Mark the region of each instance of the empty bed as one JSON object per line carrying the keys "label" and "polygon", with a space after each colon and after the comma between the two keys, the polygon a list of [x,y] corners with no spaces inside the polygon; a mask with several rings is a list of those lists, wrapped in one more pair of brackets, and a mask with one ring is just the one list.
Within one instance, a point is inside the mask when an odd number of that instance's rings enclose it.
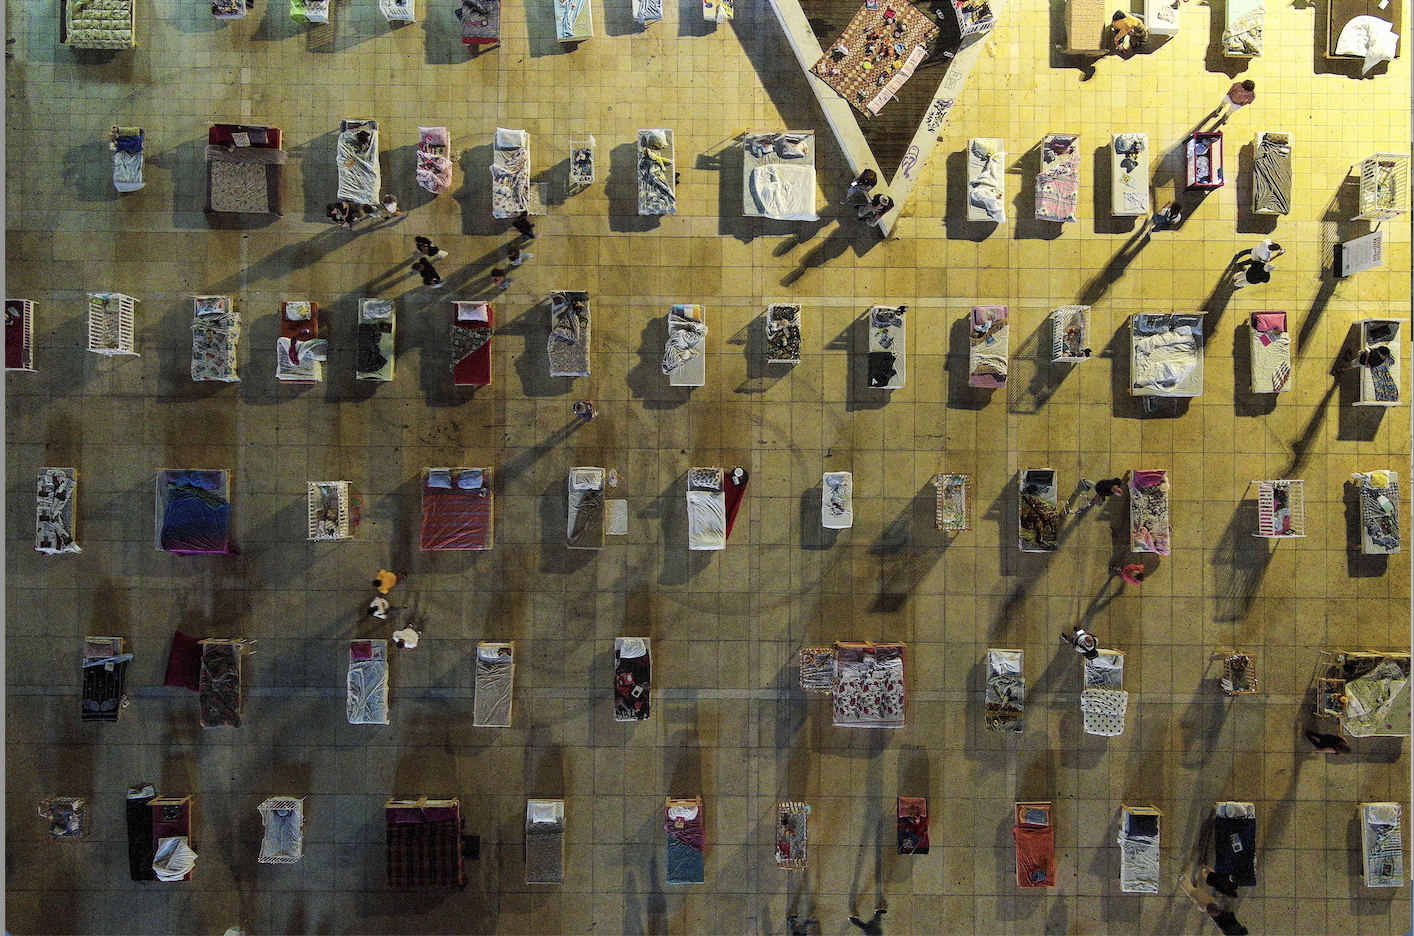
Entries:
{"label": "empty bed", "polygon": [[1396,320],[1368,319],[1358,322],[1361,350],[1365,351],[1384,346],[1392,355],[1387,362],[1374,367],[1357,366],[1360,379],[1360,391],[1356,406],[1394,406],[1399,404],[1401,397],[1401,357],[1400,322]]}
{"label": "empty bed", "polygon": [[1049,133],[1041,141],[1041,170],[1036,179],[1035,216],[1037,220],[1061,223],[1076,221],[1079,192],[1079,179],[1081,158],[1078,134]]}
{"label": "empty bed", "polygon": [[1158,893],[1160,869],[1160,822],[1162,814],[1157,808],[1122,806],[1121,827],[1118,842],[1121,848],[1121,890],[1126,893]]}
{"label": "empty bed", "polygon": [[113,126],[110,131],[110,148],[112,152],[113,174],[113,182],[116,190],[122,193],[137,191],[144,187],[144,132],[142,128]]}
{"label": "empty bed", "polygon": [[1272,538],[1305,537],[1306,533],[1304,510],[1304,482],[1300,480],[1268,480],[1258,482],[1258,529],[1253,536]]}
{"label": "empty bed", "polygon": [[775,859],[778,868],[789,870],[804,870],[808,865],[808,817],[812,808],[804,802],[778,802],[777,812]]}
{"label": "empty bed", "polygon": [[385,804],[386,848],[386,885],[391,888],[432,887],[459,887],[467,884],[462,847],[462,824],[458,799],[432,799],[425,796],[415,800],[391,799]]}
{"label": "empty bed", "polygon": [[970,317],[969,386],[983,388],[994,388],[1005,384],[1008,371],[1009,331],[1007,306],[974,306]]}
{"label": "empty bed", "polygon": [[468,45],[491,45],[498,44],[500,40],[501,12],[501,0],[461,0],[460,5],[453,13],[461,21],[462,43]]}
{"label": "empty bed", "polygon": [[1196,397],[1202,395],[1204,370],[1203,363],[1203,314],[1162,314],[1136,313],[1131,318],[1131,362],[1130,393],[1137,396]]}
{"label": "empty bed", "polygon": [[817,221],[816,201],[815,137],[813,131],[747,133],[743,145],[743,213],[748,216],[794,221]]}
{"label": "empty bed", "polygon": [[446,127],[419,127],[419,136],[415,174],[416,181],[424,189],[436,195],[449,191],[451,187],[452,162],[450,156],[450,135]]}
{"label": "empty bed", "polygon": [[222,470],[185,470],[163,469],[156,473],[156,549],[180,555],[230,553],[234,551],[230,541],[230,503],[229,472]]}
{"label": "empty bed", "polygon": [[766,309],[766,355],[768,364],[796,364],[800,362],[802,321],[801,306],[797,304],[773,303]]}
{"label": "empty bed", "polygon": [[125,681],[127,668],[134,655],[126,650],[124,637],[85,637],[81,666],[82,677],[81,721],[117,722],[126,706]]}
{"label": "empty bed", "polygon": [[1051,358],[1052,362],[1079,363],[1088,360],[1092,353],[1090,345],[1090,317],[1091,307],[1087,305],[1070,305],[1056,308],[1051,315],[1052,339],[1052,353]]}
{"label": "empty bed", "polygon": [[276,378],[283,382],[307,384],[322,382],[324,375],[324,363],[327,358],[328,342],[318,338],[319,325],[317,301],[286,301],[281,304],[279,336],[277,342]]}
{"label": "empty bed", "polygon": [[638,214],[643,215],[674,215],[676,211],[676,180],[674,139],[672,130],[664,129],[638,130],[637,147]]}
{"label": "empty bed", "polygon": [[568,480],[568,515],[566,535],[566,547],[574,549],[600,549],[604,546],[605,526],[605,470],[601,467],[587,467],[571,467]]}
{"label": "empty bed", "polygon": [[33,346],[34,305],[32,300],[9,298],[5,299],[5,370],[35,372],[32,354]]}
{"label": "empty bed", "polygon": [[1255,214],[1274,215],[1289,215],[1292,185],[1291,140],[1290,133],[1257,132],[1254,144],[1253,179],[1253,210]]}
{"label": "empty bed", "polygon": [[565,821],[565,804],[563,800],[528,800],[526,813],[524,852],[527,884],[547,884],[564,883]]}
{"label": "empty bed", "polygon": [[1006,222],[1005,199],[1005,170],[1006,154],[1003,141],[997,138],[974,138],[969,141],[967,153],[968,177],[967,220],[972,221]]}
{"label": "empty bed", "polygon": [[76,49],[125,49],[136,47],[135,22],[135,0],[64,0],[61,8],[60,25],[60,43]]}
{"label": "empty bed", "polygon": [[1361,551],[1365,554],[1386,554],[1399,552],[1401,548],[1398,477],[1396,471],[1378,470],[1366,473],[1355,473],[1352,477],[1357,486],[1361,543]]}
{"label": "empty bed", "polygon": [[896,826],[898,854],[905,855],[928,855],[930,848],[930,827],[926,797],[897,797],[896,810]]}
{"label": "empty bed", "polygon": [[1287,326],[1287,313],[1283,311],[1253,312],[1249,319],[1249,331],[1251,358],[1251,388],[1254,393],[1281,393],[1291,390],[1291,341]]}
{"label": "empty bed", "polygon": [[1112,134],[1111,150],[1112,200],[1111,211],[1114,216],[1142,216],[1150,213],[1149,175],[1150,155],[1147,134],[1133,132]]}
{"label": "empty bed", "polygon": [[221,639],[211,638],[200,641],[201,649],[199,679],[199,698],[200,722],[204,728],[241,727],[243,709],[242,663],[245,651],[245,641],[241,639]]}
{"label": "empty bed", "polygon": [[476,649],[475,672],[474,727],[507,727],[511,726],[515,668],[513,643],[478,642]]}
{"label": "empty bed", "polygon": [[305,819],[302,798],[286,797],[273,797],[262,802],[258,808],[264,831],[257,863],[293,864],[298,862],[302,856]]}
{"label": "empty bed", "polygon": [[904,645],[900,643],[836,642],[832,686],[832,723],[839,727],[874,728],[900,728],[905,726],[906,687]]}
{"label": "empty bed", "polygon": [[968,503],[969,476],[960,474],[940,473],[933,479],[936,492],[935,515],[935,528],[942,531],[959,532],[970,529],[970,514]]}
{"label": "empty bed", "polygon": [[727,510],[725,486],[725,472],[720,468],[691,468],[688,475],[687,501],[689,546],[690,550],[719,550],[725,548],[727,536]]}
{"label": "empty bed", "polygon": [[370,724],[389,725],[387,640],[372,640],[355,640],[350,642],[347,681],[347,719],[350,724],[361,725]]}

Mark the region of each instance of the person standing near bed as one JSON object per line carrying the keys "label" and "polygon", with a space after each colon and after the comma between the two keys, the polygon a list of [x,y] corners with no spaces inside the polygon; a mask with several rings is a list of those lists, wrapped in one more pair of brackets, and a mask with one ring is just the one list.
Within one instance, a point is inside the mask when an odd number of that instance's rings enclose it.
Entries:
{"label": "person standing near bed", "polygon": [[1209,116],[1218,118],[1217,125],[1223,124],[1241,108],[1255,101],[1255,81],[1248,79],[1240,82],[1236,82],[1231,86],[1218,106]]}

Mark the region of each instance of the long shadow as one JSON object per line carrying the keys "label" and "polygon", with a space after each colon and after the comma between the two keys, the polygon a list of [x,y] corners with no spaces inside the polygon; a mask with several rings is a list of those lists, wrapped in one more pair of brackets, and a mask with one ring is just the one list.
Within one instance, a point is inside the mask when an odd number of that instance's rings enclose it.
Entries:
{"label": "long shadow", "polygon": [[1054,317],[1048,316],[1018,346],[1012,356],[1007,384],[1007,405],[1009,413],[1034,414],[1039,411],[1074,369],[1076,365],[1052,360]]}
{"label": "long shadow", "polygon": [[678,37],[704,37],[710,35],[716,31],[717,23],[707,21],[703,16],[700,0],[679,0],[678,8]]}
{"label": "long shadow", "polygon": [[746,368],[746,378],[735,388],[734,392],[744,394],[765,393],[790,374],[795,364],[772,364],[767,362],[767,340],[766,333],[767,315],[764,311],[761,315],[754,318],[728,339],[727,344],[742,346]]}
{"label": "long shadow", "polygon": [[[572,574],[586,567],[598,557],[598,551],[589,549],[571,549],[565,544],[567,525],[566,481],[562,476],[549,478],[537,499],[540,524],[539,537],[539,573],[544,574]],[[584,463],[576,460],[575,465]]]}
{"label": "long shadow", "polygon": [[[1092,202],[1093,232],[1097,234],[1118,234],[1133,233],[1137,237],[1142,232],[1135,232],[1135,223],[1144,219],[1131,216],[1114,216],[1112,212],[1113,184],[1110,155],[1112,143],[1107,140],[1093,151],[1092,188]],[[1082,304],[1090,304],[1082,300]]]}
{"label": "long shadow", "polygon": [[[338,132],[337,128],[303,143],[287,146],[287,159],[300,159],[301,189],[304,215],[303,220],[310,223],[327,221],[325,206],[337,200],[338,174],[336,155]],[[201,146],[204,153],[204,142]]]}
{"label": "long shadow", "polygon": [[[111,202],[119,200],[120,193],[113,187],[111,179],[112,154],[105,139],[95,139],[89,142],[65,150],[62,157],[63,184],[74,192],[76,200],[80,202]],[[145,156],[145,161],[157,164],[155,159]]]}
{"label": "long shadow", "polygon": [[[1107,293],[1111,286],[1123,276],[1128,267],[1150,241],[1152,230],[1151,224],[1145,223],[1141,226],[1133,229],[1130,237],[1109,260],[1104,268],[1093,276],[1082,288],[1076,304],[1093,306]],[[1135,218],[1127,218],[1125,230],[1131,230]],[[1104,208],[1108,212],[1108,198]]]}
{"label": "long shadow", "polygon": [[1009,169],[1009,173],[1022,177],[1017,197],[1012,202],[1013,220],[1013,239],[1054,240],[1062,235],[1065,223],[1037,220],[1036,215],[1036,189],[1035,180],[1041,171],[1042,163],[1042,144],[1038,140],[1031,148],[1018,156]]}
{"label": "long shadow", "polygon": [[[741,145],[745,132],[715,143],[705,152],[697,154],[694,169],[717,172],[718,176],[718,235],[733,237],[745,244],[762,233],[763,219],[745,216],[743,212],[741,187],[744,170],[744,156]],[[792,222],[773,222],[780,225],[786,225]]]}
{"label": "long shadow", "polygon": [[970,316],[966,315],[960,318],[954,319],[949,326],[948,352],[944,360],[944,369],[947,380],[946,406],[951,409],[982,410],[990,401],[992,392],[971,387],[969,383],[970,373]]}
{"label": "long shadow", "polygon": [[998,229],[998,221],[970,221],[967,217],[968,191],[968,154],[965,150],[949,152],[946,161],[946,207],[943,221],[946,237],[950,240],[968,240],[980,243]]}
{"label": "long shadow", "polygon": [[638,146],[636,142],[615,145],[610,152],[608,177],[605,182],[605,194],[608,202],[609,228],[613,233],[640,233],[659,228],[662,223],[661,217],[654,215],[645,216],[638,213],[638,178],[637,174]]}
{"label": "long shadow", "polygon": [[1226,27],[1226,4],[1210,4],[1209,9],[1210,22],[1209,27],[1209,43],[1205,51],[1204,66],[1206,71],[1223,74],[1231,78],[1235,78],[1247,70],[1252,62],[1252,57],[1225,56],[1222,41],[1222,35]]}
{"label": "long shadow", "polygon": [[913,531],[931,529],[935,503],[935,488],[930,480],[914,494],[913,498],[884,529],[869,548],[869,553],[880,558],[879,589],[870,608],[870,613],[893,613],[900,610],[922,580],[941,557],[942,551],[934,547],[917,544]]}
{"label": "long shadow", "polygon": [[[1339,397],[1337,415],[1337,439],[1341,441],[1371,442],[1376,438],[1387,407],[1381,406],[1358,406],[1359,396],[1360,374],[1354,370],[1345,372],[1339,377],[1334,379]],[[1343,356],[1350,357],[1359,346],[1361,327],[1357,324],[1352,324],[1342,349]]]}
{"label": "long shadow", "polygon": [[823,494],[823,482],[803,492],[799,501],[800,525],[800,548],[809,551],[829,550],[835,546],[841,536],[838,529],[826,528],[821,524],[821,509]]}
{"label": "long shadow", "polygon": [[669,377],[663,374],[661,368],[663,354],[662,349],[667,338],[665,318],[655,317],[644,326],[636,353],[638,359],[625,377],[632,397],[641,401],[645,409],[671,409],[679,407],[690,399],[693,388],[672,386],[668,383]]}
{"label": "long shadow", "polygon": [[1342,280],[1335,275],[1335,244],[1371,232],[1370,222],[1348,220],[1358,212],[1359,184],[1357,178],[1348,173],[1334,193],[1321,219],[1319,230],[1321,255],[1320,260],[1321,284],[1309,308],[1296,339],[1294,350],[1298,355],[1322,319],[1325,309]]}
{"label": "long shadow", "polygon": [[267,3],[260,22],[248,38],[248,42],[262,42],[281,41],[294,37],[300,30],[300,25],[294,22],[280,4]]}
{"label": "long shadow", "polygon": [[1329,413],[1330,403],[1337,395],[1338,387],[1336,383],[1332,382],[1320,401],[1312,409],[1310,417],[1300,436],[1288,443],[1292,453],[1291,459],[1280,477],[1286,478],[1299,477],[1301,469],[1308,463],[1312,455],[1316,453],[1322,429]]}
{"label": "long shadow", "polygon": [[1215,571],[1215,621],[1235,623],[1246,620],[1276,549],[1266,540],[1252,535],[1258,528],[1258,509],[1254,491],[1253,498],[1239,501],[1210,559]]}
{"label": "long shadow", "polygon": [[513,365],[521,384],[521,391],[527,398],[539,398],[563,396],[572,390],[575,377],[548,377],[548,361],[545,350],[549,335],[549,299],[545,298],[537,301],[524,313],[497,330],[497,336],[524,336],[524,352],[514,358]]}
{"label": "long shadow", "polygon": [[1069,54],[1064,51],[1068,38],[1064,19],[1068,0],[1049,0],[1049,64],[1051,69],[1066,69],[1073,68],[1079,71],[1082,83],[1094,77],[1100,55]]}
{"label": "long shadow", "polygon": [[492,160],[492,144],[488,142],[462,151],[458,159],[462,173],[463,184],[450,194],[461,208],[462,221],[460,234],[476,236],[492,236],[506,233],[510,226],[510,220],[494,218],[491,213],[489,170]]}
{"label": "long shadow", "polygon": [[526,39],[530,58],[537,59],[571,53],[579,47],[580,42],[569,42],[561,43],[557,38],[557,27],[555,9],[552,0],[530,0],[524,6],[526,25]]}
{"label": "long shadow", "polygon": [[1253,210],[1253,170],[1256,152],[1255,142],[1249,142],[1240,147],[1237,153],[1237,173],[1235,179],[1228,175],[1236,190],[1237,216],[1236,231],[1241,234],[1256,234],[1269,237],[1276,229],[1279,215],[1259,214]]}
{"label": "long shadow", "polygon": [[856,259],[862,257],[883,241],[876,228],[867,226],[851,217],[847,217],[832,229],[829,236],[817,243],[800,258],[797,268],[786,273],[780,280],[781,286],[789,287],[796,283],[812,268],[821,267],[844,254],[848,249],[853,248]]}
{"label": "long shadow", "polygon": [[417,144],[409,144],[392,150],[385,151],[382,155],[386,168],[383,183],[384,192],[393,191],[398,197],[401,209],[410,212],[432,202],[436,198],[435,194],[422,187],[416,180],[417,156]]}
{"label": "long shadow", "polygon": [[1249,320],[1236,325],[1234,331],[1234,415],[1239,418],[1267,415],[1274,411],[1281,394],[1268,392],[1259,393],[1252,390],[1252,357],[1251,326]]}

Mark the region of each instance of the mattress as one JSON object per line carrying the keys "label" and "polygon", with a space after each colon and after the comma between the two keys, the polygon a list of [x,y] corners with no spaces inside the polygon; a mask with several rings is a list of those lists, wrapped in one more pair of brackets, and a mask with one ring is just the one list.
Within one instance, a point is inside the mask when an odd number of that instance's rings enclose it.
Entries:
{"label": "mattress", "polygon": [[707,328],[705,321],[705,306],[679,304],[671,307],[667,320],[667,337],[662,368],[664,374],[669,376],[669,385],[693,387],[705,385],[706,371],[706,360],[705,355]]}
{"label": "mattress", "polygon": [[1264,0],[1225,0],[1225,26],[1221,38],[1224,55],[1231,57],[1251,57],[1261,55],[1263,50],[1263,30],[1266,8]]}
{"label": "mattress", "polygon": [[486,45],[499,43],[500,34],[501,8],[500,0],[461,0],[461,4],[455,14],[461,22],[463,43],[470,45]]}
{"label": "mattress", "polygon": [[88,49],[121,49],[136,47],[135,26],[135,5],[133,0],[64,0],[61,43],[77,48]]}
{"label": "mattress", "polygon": [[970,521],[967,492],[970,482],[969,476],[958,474],[940,473],[933,479],[936,491],[935,514],[935,529],[953,532],[969,530]]}
{"label": "mattress", "polygon": [[1215,855],[1214,870],[1219,874],[1228,875],[1234,884],[1241,886],[1256,886],[1255,859],[1256,810],[1255,804],[1248,802],[1219,802],[1216,806],[1215,830],[1214,839]]}
{"label": "mattress", "polygon": [[1254,393],[1275,393],[1286,392],[1291,389],[1291,341],[1287,326],[1287,314],[1283,311],[1253,313],[1249,319],[1249,326],[1251,358],[1251,388]]}
{"label": "mattress", "polygon": [[153,788],[149,785],[141,788],[129,788],[126,800],[126,821],[130,878],[134,881],[144,881],[155,880],[156,876],[152,868],[153,852],[153,814],[150,803],[154,796]]}
{"label": "mattress", "polygon": [[116,191],[125,193],[139,190],[144,187],[144,155],[143,151],[144,133],[141,128],[131,127],[114,127],[110,144],[113,155],[113,180]]}
{"label": "mattress", "polygon": [[283,216],[282,180],[287,154],[282,149],[256,146],[230,148],[219,145],[208,145],[205,150],[205,164],[207,195],[204,210],[208,213],[265,214]]}
{"label": "mattress", "polygon": [[1402,809],[1400,803],[1360,803],[1362,862],[1366,887],[1402,887],[1404,882],[1401,816]]}
{"label": "mattress", "polygon": [[349,664],[347,678],[347,719],[350,724],[389,724],[388,689],[387,640],[353,640],[349,646]]}
{"label": "mattress", "polygon": [[652,668],[650,638],[628,637],[617,637],[614,644],[615,679],[614,684],[614,720],[620,722],[629,722],[648,719],[651,713],[651,682]]}
{"label": "mattress", "polygon": [[292,300],[281,303],[280,333],[277,339],[276,378],[282,381],[296,383],[322,382],[328,349],[328,342],[318,338],[318,303],[310,301]]}
{"label": "mattress", "polygon": [[[375,206],[380,205],[381,175],[378,158],[379,134],[377,121],[345,119],[341,122],[336,147],[336,159],[338,170],[337,198],[351,203]],[[369,134],[370,138],[366,146],[359,146],[358,134],[365,131]]]}
{"label": "mattress", "polygon": [[905,725],[905,683],[904,648],[902,644],[871,644],[837,643],[835,655],[835,670],[832,691],[832,724],[842,727],[882,728],[899,728]]}
{"label": "mattress", "polygon": [[1122,816],[1118,843],[1121,849],[1121,891],[1127,893],[1159,893],[1160,853],[1160,814],[1154,809],[1135,810],[1125,807]]}
{"label": "mattress", "polygon": [[1141,396],[1194,397],[1201,395],[1203,388],[1203,314],[1161,314],[1135,313],[1131,319],[1131,394]]}
{"label": "mattress", "polygon": [[491,178],[491,205],[493,218],[514,218],[528,211],[530,195],[530,165],[529,134],[524,130],[510,130],[497,127],[493,139],[493,160],[490,168]]}
{"label": "mattress", "polygon": [[[1397,32],[1402,23],[1402,0],[1331,0],[1327,0],[1327,32],[1324,55],[1329,58],[1364,58],[1365,51],[1344,51],[1349,45],[1342,47],[1342,40],[1353,21],[1362,16],[1375,18],[1390,23]],[[1398,45],[1388,50],[1393,57],[1398,57]]]}
{"label": "mattress", "polygon": [[1291,145],[1291,135],[1287,133],[1258,132],[1254,144],[1253,179],[1253,209],[1255,214],[1274,215],[1289,215],[1292,184]]}
{"label": "mattress", "polygon": [[488,386],[491,382],[492,349],[491,344],[494,328],[494,312],[489,303],[478,301],[459,301],[453,303],[454,309],[450,335],[452,358],[451,368],[454,386]]}
{"label": "mattress", "polygon": [[257,808],[262,820],[264,832],[257,863],[274,863],[285,864],[298,862],[302,855],[304,824],[303,799],[282,797],[268,799]]}
{"label": "mattress", "polygon": [[393,300],[387,299],[365,298],[359,302],[359,315],[356,336],[356,360],[355,375],[357,379],[392,381],[395,371],[396,312]]}
{"label": "mattress", "polygon": [[1006,154],[1003,141],[997,138],[974,138],[969,141],[967,152],[968,176],[968,221],[1006,222],[1005,197],[1005,172]]}
{"label": "mattress", "polygon": [[700,797],[693,800],[669,799],[665,807],[664,826],[667,846],[666,881],[670,884],[686,884],[705,883],[705,839],[702,801]]}
{"label": "mattress", "polygon": [[164,470],[156,472],[156,524],[158,549],[182,555],[232,552],[229,535],[230,518],[229,473],[223,470]]}
{"label": "mattress", "polygon": [[970,360],[969,385],[973,387],[988,388],[999,387],[1005,383],[1008,370],[1009,331],[1007,306],[979,306],[972,309],[970,320]]}
{"label": "mattress", "polygon": [[35,550],[47,554],[77,553],[82,551],[76,541],[76,507],[77,471],[73,468],[44,467],[38,471],[37,485]]}
{"label": "mattress", "polygon": [[1401,342],[1399,338],[1400,322],[1391,320],[1365,320],[1360,323],[1361,349],[1367,350],[1377,347],[1385,347],[1391,352],[1392,358],[1388,363],[1372,368],[1363,366],[1356,368],[1360,378],[1360,394],[1357,405],[1374,405],[1391,406],[1399,403],[1401,395]]}
{"label": "mattress", "polygon": [[852,492],[853,488],[853,481],[851,472],[825,472],[822,481],[822,500],[821,515],[823,527],[829,529],[847,529],[853,526]]}
{"label": "mattress", "polygon": [[457,800],[431,800],[423,798],[415,801],[392,800],[385,807],[386,843],[386,884],[393,888],[428,887],[458,887],[467,883],[462,854],[462,824]]}
{"label": "mattress", "polygon": [[775,303],[766,308],[766,355],[768,364],[795,364],[800,362],[802,317],[800,305]]}
{"label": "mattress", "polygon": [[1087,734],[1108,737],[1118,736],[1122,734],[1125,726],[1128,693],[1123,690],[1115,690],[1099,688],[1087,688],[1082,691],[1080,698],[1083,729]]}
{"label": "mattress", "polygon": [[1016,850],[1016,880],[1019,887],[1026,888],[1055,887],[1054,822],[1050,803],[1017,803],[1013,834]]}
{"label": "mattress", "polygon": [[489,468],[424,468],[422,480],[422,498],[423,514],[420,542],[420,550],[490,549],[493,545],[493,496]]}
{"label": "mattress", "polygon": [[1170,555],[1170,488],[1167,472],[1162,470],[1136,470],[1132,474],[1129,486],[1130,512],[1130,550],[1136,552]]}
{"label": "mattress", "polygon": [[452,179],[452,162],[450,158],[450,135],[446,127],[419,127],[419,140],[417,148],[417,160],[415,176],[419,186],[435,194],[450,191]]}
{"label": "mattress", "polygon": [[637,152],[638,214],[643,215],[674,215],[676,211],[676,179],[674,138],[673,131],[668,129],[647,129],[638,131]]}
{"label": "mattress", "polygon": [[984,698],[986,727],[993,731],[1021,732],[1023,728],[1023,715],[1025,704],[1024,654],[1022,650],[999,649],[989,649],[987,657],[988,664]]}
{"label": "mattress", "polygon": [[1059,223],[1076,221],[1079,192],[1080,158],[1079,135],[1050,133],[1043,137],[1041,144],[1041,169],[1036,178],[1035,215],[1037,220]]}
{"label": "mattress", "polygon": [[568,510],[566,540],[569,549],[600,549],[604,546],[605,526],[605,473],[602,467],[576,467],[570,469],[568,480]]}
{"label": "mattress", "polygon": [[591,307],[589,294],[585,291],[565,290],[552,293],[550,299],[550,332],[547,344],[547,351],[551,376],[561,377],[590,376]]}
{"label": "mattress", "polygon": [[719,550],[725,548],[727,536],[727,509],[723,469],[718,468],[692,468],[689,472],[687,498],[689,545],[690,550]]}
{"label": "mattress", "polygon": [[775,860],[778,868],[793,870],[802,870],[808,867],[808,817],[812,809],[808,804],[799,802],[778,803],[776,829]]}
{"label": "mattress", "polygon": [[1101,0],[1067,0],[1065,10],[1066,52],[1089,54],[1102,54],[1105,50],[1105,31],[1110,24],[1111,8]]}
{"label": "mattress", "polygon": [[[1148,134],[1134,132],[1113,134],[1110,148],[1112,183],[1112,214],[1118,216],[1143,216],[1150,212],[1149,174],[1150,156]],[[1135,146],[1139,146],[1139,152],[1132,152]]]}
{"label": "mattress", "polygon": [[1055,471],[1048,469],[1028,469],[1019,474],[1018,541],[1020,550],[1030,552],[1049,552],[1057,549],[1061,515]]}
{"label": "mattress", "polygon": [[1341,725],[1347,733],[1355,737],[1386,736],[1410,736],[1411,696],[1409,664],[1408,657],[1392,657],[1382,660],[1366,673],[1345,682],[1346,702]]}
{"label": "mattress", "polygon": [[200,721],[203,727],[240,727],[243,707],[242,686],[242,647],[239,642],[223,641],[202,641],[199,686]]}
{"label": "mattress", "polygon": [[238,382],[237,367],[237,350],[241,331],[239,315],[234,309],[230,296],[198,296],[194,298],[193,328],[193,346],[190,373],[194,381]]}
{"label": "mattress", "polygon": [[781,132],[747,133],[743,143],[743,212],[745,216],[765,217],[777,220],[818,221],[816,205],[815,139],[813,131],[787,131]]}
{"label": "mattress", "polygon": [[593,26],[592,9],[590,0],[553,0],[556,25],[556,38],[561,42],[576,42],[593,36]]}
{"label": "mattress", "polygon": [[476,650],[475,668],[474,727],[507,727],[511,725],[515,668],[513,644],[507,643],[478,642]]}
{"label": "mattress", "polygon": [[531,884],[562,883],[564,879],[565,805],[564,800],[528,800],[525,827],[525,851],[526,883]]}
{"label": "mattress", "polygon": [[896,810],[897,816],[896,827],[898,854],[905,855],[925,855],[929,853],[930,847],[929,821],[926,797],[898,797]]}
{"label": "mattress", "polygon": [[874,306],[869,309],[867,367],[866,379],[869,387],[881,389],[898,389],[904,386],[906,378],[906,306]]}
{"label": "mattress", "polygon": [[125,676],[132,654],[125,652],[125,640],[120,637],[85,637],[81,667],[82,677],[81,721],[117,722],[122,712],[125,701]]}

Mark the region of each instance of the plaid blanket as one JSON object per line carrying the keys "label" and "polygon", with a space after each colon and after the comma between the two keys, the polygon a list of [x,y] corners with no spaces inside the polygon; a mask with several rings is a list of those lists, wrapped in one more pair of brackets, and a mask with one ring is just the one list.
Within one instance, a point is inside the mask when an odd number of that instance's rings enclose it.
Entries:
{"label": "plaid blanket", "polygon": [[389,887],[460,886],[467,884],[462,855],[460,819],[443,819],[414,824],[390,824],[387,828],[387,883]]}

